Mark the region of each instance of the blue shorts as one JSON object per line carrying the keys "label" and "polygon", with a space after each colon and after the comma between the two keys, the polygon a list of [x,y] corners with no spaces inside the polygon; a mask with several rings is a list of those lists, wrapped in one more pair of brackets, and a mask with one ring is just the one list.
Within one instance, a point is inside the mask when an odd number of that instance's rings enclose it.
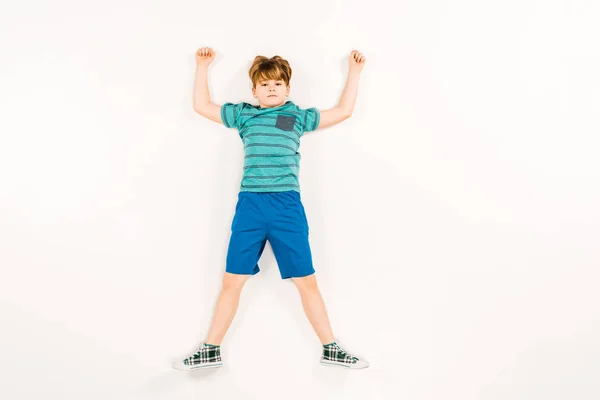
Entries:
{"label": "blue shorts", "polygon": [[308,224],[304,208],[301,202],[300,193],[293,190],[281,192],[254,192],[240,191],[231,228],[231,236],[228,249],[226,264],[226,272],[237,274],[255,275],[260,271],[258,261],[262,255],[267,239],[271,245],[280,271],[281,279],[307,276],[314,273],[308,236],[309,232]]}

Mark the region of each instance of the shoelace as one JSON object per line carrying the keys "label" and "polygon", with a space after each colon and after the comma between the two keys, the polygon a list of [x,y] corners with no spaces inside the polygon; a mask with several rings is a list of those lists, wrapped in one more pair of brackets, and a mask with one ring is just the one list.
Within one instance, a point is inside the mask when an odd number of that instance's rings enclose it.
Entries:
{"label": "shoelace", "polygon": [[[189,357],[186,359],[189,361],[191,361],[195,359],[195,358],[199,358],[201,356],[202,352],[205,352],[208,348],[209,347],[204,344],[202,344],[202,346],[193,354]],[[197,355],[199,357],[194,357]]]}
{"label": "shoelace", "polygon": [[342,356],[347,356],[354,362],[358,360],[358,357],[352,355],[345,350],[336,342],[334,342],[333,345],[338,351]]}

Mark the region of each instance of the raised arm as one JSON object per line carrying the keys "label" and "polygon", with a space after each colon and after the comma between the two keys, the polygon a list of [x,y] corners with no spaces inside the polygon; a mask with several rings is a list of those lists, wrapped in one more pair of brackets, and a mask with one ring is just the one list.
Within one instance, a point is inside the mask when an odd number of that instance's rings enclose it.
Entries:
{"label": "raised arm", "polygon": [[366,60],[363,54],[358,52],[357,50],[353,50],[349,58],[349,70],[346,84],[344,89],[338,106],[327,110],[320,111],[320,122],[317,129],[325,128],[341,122],[351,117],[354,109],[359,86],[360,74]]}
{"label": "raised arm", "polygon": [[221,116],[221,106],[215,104],[210,101],[210,96],[208,86],[208,68],[210,64],[214,59],[215,53],[212,48],[203,47],[197,50],[196,55],[196,62],[197,66],[196,70],[193,100],[193,107],[196,112],[205,117],[211,120],[219,123],[223,123]]}

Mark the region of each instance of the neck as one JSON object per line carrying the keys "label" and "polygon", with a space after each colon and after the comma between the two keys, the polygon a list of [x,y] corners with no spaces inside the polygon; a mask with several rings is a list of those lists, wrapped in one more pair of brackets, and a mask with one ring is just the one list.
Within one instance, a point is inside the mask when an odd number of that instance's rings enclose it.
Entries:
{"label": "neck", "polygon": [[263,104],[259,102],[259,108],[274,108],[279,107],[283,105],[288,101],[286,100],[285,99],[282,103],[275,105],[271,106],[263,105]]}

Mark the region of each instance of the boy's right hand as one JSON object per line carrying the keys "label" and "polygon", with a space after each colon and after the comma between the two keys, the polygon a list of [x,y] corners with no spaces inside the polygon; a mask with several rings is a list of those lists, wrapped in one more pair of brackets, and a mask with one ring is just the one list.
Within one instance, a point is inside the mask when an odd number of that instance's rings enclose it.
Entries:
{"label": "boy's right hand", "polygon": [[213,61],[215,57],[215,53],[213,49],[209,47],[203,47],[199,49],[198,49],[196,53],[196,63],[198,67],[200,66],[207,67]]}

